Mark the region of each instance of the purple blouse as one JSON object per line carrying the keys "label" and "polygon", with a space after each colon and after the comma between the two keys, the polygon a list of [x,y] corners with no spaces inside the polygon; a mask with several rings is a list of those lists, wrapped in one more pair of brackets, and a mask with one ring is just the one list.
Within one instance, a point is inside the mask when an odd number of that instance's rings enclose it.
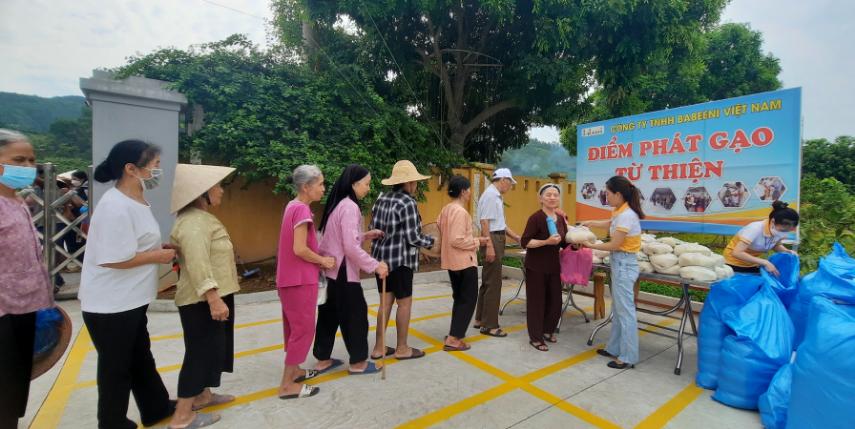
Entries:
{"label": "purple blouse", "polygon": [[0,262],[0,317],[9,314],[22,314],[53,306],[53,296],[46,267],[42,263],[41,246],[29,210],[22,200],[0,197]]}

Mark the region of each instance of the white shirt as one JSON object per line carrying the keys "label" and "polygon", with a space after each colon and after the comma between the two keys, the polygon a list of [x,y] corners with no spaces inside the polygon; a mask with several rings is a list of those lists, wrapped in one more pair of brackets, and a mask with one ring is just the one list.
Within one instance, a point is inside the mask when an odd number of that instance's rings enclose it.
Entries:
{"label": "white shirt", "polygon": [[117,269],[100,266],[105,264],[125,262],[134,258],[137,253],[157,249],[161,247],[161,235],[159,226],[153,215],[149,206],[137,202],[115,188],[111,188],[101,197],[91,220],[81,278],[79,296],[82,311],[93,313],[117,313],[141,307],[150,303],[156,297],[158,278],[158,267],[155,263],[128,269]]}
{"label": "white shirt", "polygon": [[489,226],[490,232],[504,232],[507,228],[505,217],[503,200],[500,193],[492,183],[483,193],[479,199],[477,208],[479,220],[489,220]]}
{"label": "white shirt", "polygon": [[744,227],[737,233],[737,237],[747,244],[749,250],[761,253],[765,253],[773,249],[776,245],[789,236],[790,232],[781,232],[774,228],[771,228],[768,219],[766,220],[752,222]]}

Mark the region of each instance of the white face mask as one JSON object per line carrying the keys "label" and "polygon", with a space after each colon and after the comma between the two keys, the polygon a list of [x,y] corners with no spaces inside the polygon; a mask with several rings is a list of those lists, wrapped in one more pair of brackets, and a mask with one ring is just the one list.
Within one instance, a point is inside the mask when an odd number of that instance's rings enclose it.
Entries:
{"label": "white face mask", "polygon": [[80,187],[82,184],[81,180],[73,179],[71,181],[72,186],[76,187]]}
{"label": "white face mask", "polygon": [[139,178],[141,184],[144,190],[152,190],[158,187],[160,183],[160,178],[162,175],[163,170],[159,168],[154,169],[142,168],[148,170],[152,173],[150,178]]}

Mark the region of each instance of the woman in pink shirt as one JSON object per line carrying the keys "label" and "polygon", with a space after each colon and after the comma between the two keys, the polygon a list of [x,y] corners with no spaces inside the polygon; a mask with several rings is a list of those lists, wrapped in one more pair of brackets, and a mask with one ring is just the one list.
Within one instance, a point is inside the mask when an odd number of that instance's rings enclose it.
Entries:
{"label": "woman in pink shirt", "polygon": [[17,428],[19,418],[24,416],[27,404],[33,360],[33,352],[35,336],[36,311],[53,306],[53,298],[47,272],[42,262],[41,246],[28,209],[24,201],[16,196],[16,191],[31,185],[36,177],[34,148],[23,134],[0,128],[0,253],[2,260],[0,267],[0,355],[0,428]]}
{"label": "woman in pink shirt", "polygon": [[362,247],[362,241],[376,239],[382,233],[376,229],[362,234],[362,216],[358,202],[367,195],[370,189],[371,176],[365,168],[354,163],[346,167],[334,185],[328,197],[320,227],[323,236],[319,247],[321,254],[335,257],[335,265],[324,272],[328,280],[326,303],[318,307],[318,316],[313,354],[318,361],[314,370],[324,372],[341,365],[342,361],[331,358],[337,330],[340,326],[344,342],[350,356],[349,374],[363,374],[376,373],[379,369],[368,360],[368,330],[367,307],[360,281],[360,271],[375,273],[383,279],[388,275],[388,265],[372,258]]}
{"label": "woman in pink shirt", "polygon": [[478,291],[478,277],[476,252],[479,246],[486,245],[487,237],[475,237],[473,233],[473,220],[465,207],[471,196],[469,180],[461,176],[455,176],[449,181],[448,195],[455,199],[443,208],[437,221],[442,239],[441,244],[441,268],[448,270],[454,299],[450,331],[442,348],[446,351],[466,351],[471,347],[462,341],[475,309]]}
{"label": "woman in pink shirt", "polygon": [[317,237],[310,204],[320,201],[325,192],[324,177],[319,168],[313,165],[301,165],[295,169],[290,179],[297,193],[297,198],[289,202],[284,212],[280,234],[277,270],[277,287],[282,307],[283,327],[286,355],[284,372],[278,392],[279,397],[283,399],[303,398],[315,395],[319,392],[319,387],[311,387],[300,382],[318,376],[319,370],[301,370],[299,366],[304,363],[312,343],[314,335],[315,311],[317,303],[319,276],[319,268],[329,269],[335,265],[335,258],[319,254]]}

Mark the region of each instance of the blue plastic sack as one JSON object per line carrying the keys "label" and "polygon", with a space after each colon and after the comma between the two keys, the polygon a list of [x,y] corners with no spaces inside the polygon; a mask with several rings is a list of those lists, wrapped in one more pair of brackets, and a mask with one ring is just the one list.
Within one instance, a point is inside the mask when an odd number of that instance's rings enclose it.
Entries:
{"label": "blue plastic sack", "polygon": [[818,270],[803,277],[798,288],[798,293],[790,308],[789,313],[794,325],[796,334],[794,345],[798,346],[804,337],[809,307],[813,298],[819,295],[847,302],[855,302],[855,260],[847,254],[842,245],[835,243],[830,254],[820,259]]}
{"label": "blue plastic sack", "polygon": [[794,330],[786,310],[771,286],[767,283],[741,308],[732,307],[724,312],[723,319],[726,325],[735,332],[735,336],[730,336],[725,339],[722,351],[718,376],[718,387],[712,399],[734,407],[746,409],[757,409],[759,396],[767,391],[772,378],[779,369],[789,361],[793,349],[792,345]]}
{"label": "blue plastic sack", "polygon": [[829,429],[844,428],[849,429],[855,427],[855,373],[853,373],[853,360],[855,356],[855,304],[835,302],[825,297],[816,297],[812,301],[804,342],[799,346],[793,368],[790,406],[788,413],[787,429],[805,429],[818,428]]}
{"label": "blue plastic sack", "polygon": [[761,267],[761,274],[772,287],[786,308],[790,307],[791,303],[795,298],[798,288],[800,269],[800,264],[798,256],[787,253],[776,253],[768,259],[779,270],[779,276],[771,275],[766,269]]}
{"label": "blue plastic sack", "polygon": [[699,318],[698,353],[698,372],[696,376],[696,385],[706,389],[715,389],[718,383],[717,381],[721,351],[725,337],[735,333],[723,323],[721,314],[731,306],[741,306],[751,298],[764,283],[763,279],[753,275],[738,274],[730,278],[712,284]]}
{"label": "blue plastic sack", "polygon": [[760,396],[758,406],[762,423],[766,429],[785,429],[790,398],[792,379],[792,364],[786,364],[775,374],[766,393]]}
{"label": "blue plastic sack", "polygon": [[59,340],[59,334],[58,325],[62,320],[62,316],[58,309],[54,308],[38,310],[36,314],[34,347],[33,351],[34,359],[38,360],[42,356],[50,352],[55,347]]}

